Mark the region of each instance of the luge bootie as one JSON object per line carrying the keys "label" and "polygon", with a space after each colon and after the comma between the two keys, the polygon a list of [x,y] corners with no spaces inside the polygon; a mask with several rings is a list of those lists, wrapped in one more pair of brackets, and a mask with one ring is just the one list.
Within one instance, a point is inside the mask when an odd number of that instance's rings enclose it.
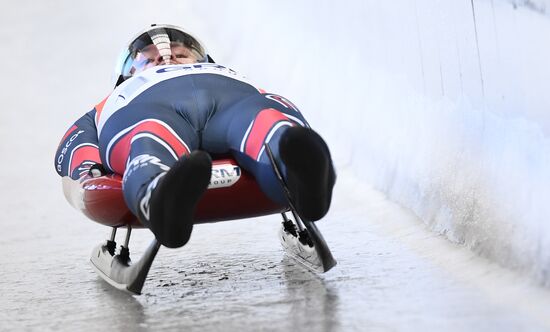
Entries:
{"label": "luge bootie", "polygon": [[181,158],[168,171],[157,176],[150,184],[145,195],[140,201],[139,214],[140,219],[146,218],[147,223],[161,245],[171,248],[177,248],[187,244],[193,228],[193,216],[197,204],[207,189],[211,175],[212,162],[210,157],[206,152],[196,151]]}
{"label": "luge bootie", "polygon": [[300,217],[305,220],[314,221],[321,219],[328,211],[331,201],[333,187],[335,183],[336,177],[330,154],[328,147],[322,138],[315,132],[308,128],[296,126],[288,129],[283,133],[279,143],[279,152],[281,160],[286,168],[286,182],[296,209]]}

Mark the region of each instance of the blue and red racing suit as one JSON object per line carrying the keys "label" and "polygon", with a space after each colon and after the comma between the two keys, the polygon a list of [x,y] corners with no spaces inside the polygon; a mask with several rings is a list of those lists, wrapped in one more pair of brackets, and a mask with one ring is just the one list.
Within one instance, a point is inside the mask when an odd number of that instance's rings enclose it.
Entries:
{"label": "blue and red racing suit", "polygon": [[55,167],[59,175],[77,179],[87,174],[93,164],[102,164],[107,171],[122,175],[124,198],[130,210],[136,215],[141,189],[159,174],[169,169],[179,157],[198,149],[214,154],[231,154],[239,165],[254,175],[260,187],[268,197],[279,204],[286,205],[286,199],[264,149],[264,143],[267,143],[277,159],[281,134],[291,126],[308,126],[307,122],[295,106],[283,96],[262,92],[231,69],[212,63],[159,66],[147,70],[123,82],[104,100],[74,123],[64,136],[58,148],[55,160]]}

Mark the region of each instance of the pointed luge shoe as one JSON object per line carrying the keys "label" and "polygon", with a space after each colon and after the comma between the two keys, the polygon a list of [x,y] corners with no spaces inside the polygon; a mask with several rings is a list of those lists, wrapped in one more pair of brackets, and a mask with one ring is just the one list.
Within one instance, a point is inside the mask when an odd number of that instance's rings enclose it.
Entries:
{"label": "pointed luge shoe", "polygon": [[150,201],[150,227],[159,242],[163,245],[170,248],[178,248],[188,243],[193,227],[193,217],[196,205],[207,189],[211,176],[212,161],[209,155],[202,151],[195,151],[188,156],[184,156],[174,164],[168,172],[160,179],[158,184],[152,193]]}
{"label": "pointed luge shoe", "polygon": [[286,182],[296,209],[301,218],[310,221],[315,221],[320,219],[327,213],[331,203],[332,191],[336,178],[329,150],[323,139],[315,132],[308,128],[298,126],[287,129],[283,134],[279,143],[279,151],[280,157],[286,168]]}

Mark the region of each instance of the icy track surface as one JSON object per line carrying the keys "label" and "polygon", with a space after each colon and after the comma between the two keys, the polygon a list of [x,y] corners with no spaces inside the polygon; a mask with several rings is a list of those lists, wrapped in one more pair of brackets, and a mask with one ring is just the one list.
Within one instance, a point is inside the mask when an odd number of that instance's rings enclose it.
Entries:
{"label": "icy track surface", "polygon": [[[236,331],[245,330],[288,331],[292,330],[325,331],[381,330],[452,331],[483,330],[506,331],[538,331],[549,327],[547,295],[525,285],[508,272],[487,263],[425,230],[420,222],[384,199],[378,192],[357,185],[344,173],[340,179],[333,210],[319,225],[339,264],[327,274],[318,276],[308,272],[284,257],[276,236],[279,220],[275,217],[197,226],[189,244],[178,250],[161,249],[141,296],[131,296],[113,289],[95,275],[88,261],[92,246],[108,235],[109,229],[88,223],[82,217],[68,209],[61,209],[56,218],[27,212],[3,222],[6,232],[1,243],[1,330],[106,330],[127,331],[170,330],[203,330]],[[149,231],[136,231],[131,248],[136,254],[148,244]],[[42,222],[31,230],[19,221],[26,216]]]}
{"label": "icy track surface", "polygon": [[[61,0],[42,2],[23,0],[4,7],[0,14],[0,34],[3,44],[0,60],[5,65],[0,76],[2,108],[0,117],[0,175],[3,181],[0,196],[2,235],[0,239],[0,331],[292,331],[550,331],[550,295],[547,290],[532,286],[525,279],[486,261],[427,230],[425,224],[352,175],[352,166],[337,160],[339,176],[331,212],[318,225],[339,264],[327,274],[317,276],[306,271],[285,258],[277,238],[278,216],[197,226],[188,246],[177,250],[161,249],[153,265],[142,296],[129,296],[113,289],[95,275],[88,261],[92,248],[108,236],[109,229],[89,221],[66,203],[62,195],[60,179],[53,171],[53,157],[58,141],[71,122],[109,92],[109,72],[119,49],[129,35],[151,22],[170,22],[183,25],[202,20],[201,37],[209,42],[209,31],[224,29],[231,40],[239,41],[230,26],[217,26],[204,11],[199,18],[188,4],[194,2],[167,1],[161,6],[152,2],[100,0],[84,4]],[[136,258],[152,238],[147,230],[135,231],[130,247]],[[319,121],[310,109],[308,116],[314,123]],[[278,52],[265,52],[275,58]],[[282,16],[277,24],[285,24]]]}

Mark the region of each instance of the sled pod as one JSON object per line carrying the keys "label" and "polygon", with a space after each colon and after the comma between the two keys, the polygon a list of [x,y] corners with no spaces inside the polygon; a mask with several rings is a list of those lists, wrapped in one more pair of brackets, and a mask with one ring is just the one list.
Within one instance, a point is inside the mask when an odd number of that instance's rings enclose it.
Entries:
{"label": "sled pod", "polygon": [[[275,162],[271,151],[266,143],[265,147],[275,172],[284,190],[288,200],[288,206],[278,205],[265,196],[251,174],[241,169],[232,158],[213,160],[211,180],[208,189],[200,201],[195,212],[194,224],[238,219],[280,213],[283,219],[279,235],[283,248],[287,254],[305,267],[315,272],[324,273],[336,265],[336,261],[321,234],[314,223],[300,218],[295,209],[287,187]],[[80,210],[89,218],[101,224],[113,227],[111,237],[93,249],[90,260],[98,275],[116,288],[134,294],[140,294],[152,263],[160,247],[155,238],[139,260],[131,262],[128,244],[132,228],[142,228],[143,226],[127,207],[123,197],[121,176],[116,175],[107,175],[99,177],[86,177],[77,181],[67,177],[63,177],[63,188],[65,196],[72,206]],[[127,228],[126,241],[117,251],[115,239],[116,230],[120,227]],[[293,220],[287,217],[286,212],[292,212]]]}
{"label": "sled pod", "polygon": [[[251,174],[244,170],[231,158],[213,160],[211,181],[208,189],[198,205],[195,214],[194,223],[205,223],[254,217],[284,212],[289,207],[277,204],[270,200],[260,189],[257,183]],[[94,178],[90,177],[75,181],[67,177],[63,178],[65,195],[70,203],[76,208],[80,210],[90,219],[106,226],[117,227],[129,225],[135,228],[143,227],[135,216],[130,212],[123,198],[122,185],[122,178],[118,175],[106,175]]]}

